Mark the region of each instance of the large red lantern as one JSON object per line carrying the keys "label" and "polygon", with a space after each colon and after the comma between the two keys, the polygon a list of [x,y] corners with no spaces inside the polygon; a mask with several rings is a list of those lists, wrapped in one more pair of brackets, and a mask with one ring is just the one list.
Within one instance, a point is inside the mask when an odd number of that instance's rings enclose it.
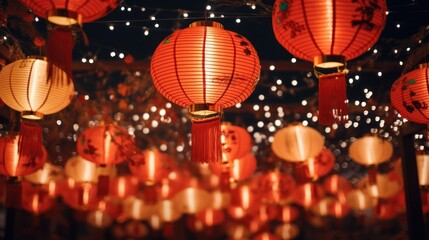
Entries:
{"label": "large red lantern", "polygon": [[427,65],[421,65],[420,68],[414,70],[407,73],[403,75],[397,80],[393,84],[391,88],[390,95],[390,99],[393,106],[400,114],[403,117],[410,121],[418,123],[427,124],[429,123],[429,111],[427,99],[429,99],[429,92],[427,86],[429,82],[429,69]]}
{"label": "large red lantern", "polygon": [[229,107],[246,100],[253,91],[259,79],[260,71],[260,63],[257,53],[250,42],[242,36],[234,32],[224,30],[220,23],[209,21],[192,23],[188,28],[176,31],[161,42],[153,54],[151,65],[151,73],[154,84],[159,92],[171,101],[183,107],[188,108],[192,119],[192,152],[191,157],[193,162],[216,162],[222,159],[220,121],[223,109]]}
{"label": "large red lantern", "polygon": [[[384,27],[386,19],[386,0],[370,1],[358,1],[336,0],[323,1],[315,0],[300,1],[286,0],[276,0],[273,8],[272,23],[274,34],[279,43],[295,57],[308,61],[313,62],[316,74],[325,76],[319,79],[319,122],[323,124],[330,124],[334,122],[342,122],[347,120],[346,89],[344,68],[346,62],[363,54],[376,43]],[[341,72],[333,74],[331,72]]]}

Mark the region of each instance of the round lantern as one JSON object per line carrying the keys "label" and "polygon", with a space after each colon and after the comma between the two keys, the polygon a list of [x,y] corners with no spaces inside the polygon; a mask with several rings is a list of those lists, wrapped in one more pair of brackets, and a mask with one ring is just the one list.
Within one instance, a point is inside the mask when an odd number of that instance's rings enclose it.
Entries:
{"label": "round lantern", "polygon": [[39,155],[27,155],[21,154],[18,150],[19,143],[21,136],[17,135],[13,137],[12,136],[0,137],[0,174],[11,177],[15,177],[30,174],[36,171],[42,167],[45,163],[47,159],[47,154],[46,149],[42,146],[41,150]]}
{"label": "round lantern", "polygon": [[347,205],[337,200],[336,201],[330,202],[328,206],[328,214],[331,216],[338,218],[342,218],[346,216],[349,212],[349,209]]}
{"label": "round lantern", "polygon": [[333,167],[335,162],[335,157],[332,152],[328,149],[324,148],[316,157],[313,157],[302,163],[298,165],[295,165],[294,172],[297,182],[301,182],[314,181],[323,176],[329,173]]}
{"label": "round lantern", "polygon": [[264,232],[260,233],[253,237],[252,240],[280,240],[280,238],[274,235],[269,232]]}
{"label": "round lantern", "polygon": [[68,178],[62,182],[61,187],[62,185],[61,193],[64,203],[74,209],[87,211],[88,210],[93,210],[97,209],[98,200],[97,195],[97,186],[92,183],[81,183],[77,182],[72,179]]}
{"label": "round lantern", "polygon": [[132,219],[139,220],[146,220],[156,213],[156,205],[152,205],[148,204],[141,199],[134,196],[129,196],[131,197],[126,198],[124,202],[123,203],[123,210],[126,216]]}
{"label": "round lantern", "polygon": [[143,223],[139,221],[129,221],[125,226],[125,230],[127,237],[131,238],[132,239],[140,239],[144,238],[148,235],[149,231],[148,227]]}
{"label": "round lantern", "polygon": [[316,130],[310,127],[306,127],[301,124],[292,124],[276,132],[271,146],[274,153],[280,158],[287,161],[294,162],[302,162],[308,160],[309,158],[317,156],[323,149],[324,145],[324,139],[322,135]]}
{"label": "round lantern", "polygon": [[349,150],[349,155],[352,159],[354,161],[365,166],[372,166],[380,164],[389,160],[393,153],[393,147],[391,143],[375,135],[366,135],[362,137],[351,143]]}
{"label": "round lantern", "polygon": [[323,196],[323,191],[322,187],[317,184],[313,183],[306,183],[296,187],[294,192],[293,193],[293,199],[295,203],[306,208],[308,208],[315,204],[319,202]]}
{"label": "round lantern", "polygon": [[35,172],[24,176],[25,180],[34,184],[43,185],[48,184],[51,182],[59,182],[63,180],[64,178],[64,171],[61,167],[53,165],[53,164],[46,162],[42,167]]}
{"label": "round lantern", "polygon": [[242,208],[245,212],[250,212],[254,211],[259,208],[258,207],[262,196],[259,195],[253,188],[254,187],[247,184],[242,184],[244,185],[237,186],[235,189],[231,190],[231,202],[230,206],[238,207]]}
{"label": "round lantern", "polygon": [[253,154],[250,152],[240,158],[237,158],[232,160],[228,160],[228,162],[223,162],[222,164],[216,163],[210,164],[210,168],[214,174],[220,177],[223,177],[225,173],[229,177],[229,181],[233,180],[236,181],[242,181],[251,177],[255,171],[257,167],[257,161]]}
{"label": "round lantern", "polygon": [[0,71],[0,97],[3,102],[11,108],[17,111],[21,112],[21,118],[37,120],[42,119],[44,115],[48,115],[56,113],[68,106],[74,94],[74,86],[72,83],[68,84],[60,84],[54,79],[67,79],[67,74],[56,66],[52,66],[54,70],[52,74],[49,74],[49,65],[46,59],[30,58],[18,60],[7,65]]}
{"label": "round lantern", "polygon": [[372,198],[364,193],[362,190],[358,189],[354,189],[347,194],[347,198],[346,203],[348,207],[354,210],[361,211],[368,209],[376,205],[376,201]]}
{"label": "round lantern", "polygon": [[113,196],[119,199],[124,199],[129,196],[131,195],[135,195],[137,193],[138,189],[138,179],[135,177],[131,175],[124,175],[115,178],[111,180],[110,184],[109,195]]}
{"label": "round lantern", "polygon": [[395,218],[398,213],[398,207],[393,203],[388,202],[380,203],[380,202],[376,205],[375,210],[375,212],[377,216],[378,219],[382,219],[387,220]]}
{"label": "round lantern", "polygon": [[41,18],[46,19],[50,22],[58,25],[62,25],[66,26],[91,22],[100,18],[106,15],[115,9],[120,1],[118,0],[102,0],[80,1],[45,0],[21,0],[21,2],[27,6],[34,14]]}
{"label": "round lantern", "polygon": [[94,227],[99,228],[106,228],[112,225],[113,221],[112,217],[110,215],[103,211],[99,210],[95,210],[90,212],[89,212],[86,219],[89,224]]}
{"label": "round lantern", "polygon": [[255,187],[261,196],[262,200],[271,203],[283,203],[289,200],[291,194],[294,190],[295,186],[295,182],[292,176],[281,172],[277,170],[268,172],[260,174],[255,180],[256,187]]}
{"label": "round lantern", "polygon": [[244,37],[234,32],[224,30],[221,24],[210,21],[194,22],[188,28],[176,31],[165,39],[158,46],[153,55],[151,63],[151,74],[155,86],[162,95],[171,101],[183,107],[188,108],[192,119],[192,146],[191,157],[193,162],[214,162],[221,161],[222,157],[220,119],[224,108],[230,107],[247,99],[253,91],[259,79],[260,71],[260,64],[258,56],[251,43]]}
{"label": "round lantern", "polygon": [[375,175],[375,181],[371,183],[371,180],[369,176],[362,179],[355,185],[363,190],[367,195],[374,198],[387,199],[391,198],[397,194],[403,187],[402,180],[393,170],[387,174],[381,174],[379,173]]}
{"label": "round lantern", "polygon": [[[319,123],[324,124],[331,124],[336,121],[343,122],[347,120],[346,87],[344,70],[346,62],[363,54],[374,45],[383,30],[386,20],[386,0],[374,1],[324,1],[312,0],[306,1],[276,0],[273,7],[272,18],[272,24],[275,37],[282,46],[295,57],[308,61],[313,62],[316,74],[322,76],[319,80]],[[332,74],[332,72],[341,72]]]}
{"label": "round lantern", "polygon": [[247,130],[241,127],[226,123],[222,123],[221,128],[221,134],[222,151],[223,161],[231,161],[238,158],[241,158],[250,153],[252,145],[252,140],[250,135]]}
{"label": "round lantern", "polygon": [[288,205],[286,206],[281,207],[281,209],[278,216],[278,220],[279,220],[284,223],[288,223],[292,222],[299,217],[299,210],[295,207]]}
{"label": "round lantern", "polygon": [[416,157],[417,162],[417,166],[419,181],[420,186],[429,186],[429,155],[423,154],[417,154]]}
{"label": "round lantern", "polygon": [[226,230],[227,234],[230,238],[231,239],[248,239],[250,232],[248,228],[242,223],[236,222],[228,222],[226,225]]}
{"label": "round lantern", "polygon": [[334,174],[323,180],[323,187],[326,192],[332,194],[332,195],[336,195],[339,193],[348,193],[353,187],[350,181],[349,181],[340,175],[336,174]]}
{"label": "round lantern", "polygon": [[390,93],[390,99],[393,106],[400,114],[403,117],[412,122],[425,124],[429,124],[429,110],[427,106],[427,99],[429,99],[429,92],[426,86],[427,86],[429,79],[429,68],[427,64],[422,64],[419,68],[411,71],[403,75],[393,83]]}
{"label": "round lantern", "polygon": [[182,190],[175,195],[172,199],[177,210],[182,213],[193,214],[208,208],[210,204],[209,199],[210,199],[210,195],[206,190],[195,187],[189,187]]}
{"label": "round lantern", "polygon": [[110,166],[104,167],[97,166],[95,163],[88,161],[79,155],[75,155],[77,156],[72,157],[66,161],[65,168],[65,174],[70,178],[71,178],[77,182],[81,182],[83,183],[87,182],[92,183],[98,183],[100,175],[107,175],[111,177],[116,176],[116,168]]}
{"label": "round lantern", "polygon": [[223,222],[225,218],[224,211],[222,210],[217,210],[209,208],[207,209],[206,209],[197,213],[196,217],[206,226],[212,226],[217,225]]}
{"label": "round lantern", "polygon": [[277,226],[274,231],[275,234],[282,239],[293,239],[299,235],[300,230],[298,226],[294,224],[285,223]]}
{"label": "round lantern", "polygon": [[176,207],[176,203],[172,200],[163,200],[159,202],[158,203],[156,207],[156,214],[160,217],[163,222],[173,222],[180,218],[182,216],[182,212]]}
{"label": "round lantern", "polygon": [[174,169],[174,163],[172,159],[167,155],[154,148],[144,151],[132,157],[132,161],[130,162],[129,167],[133,175],[137,177],[141,181],[148,185],[152,185],[161,180],[167,177],[170,172]]}
{"label": "round lantern", "polygon": [[119,126],[114,124],[107,124],[89,128],[83,131],[77,140],[77,144],[76,146],[78,154],[87,160],[103,166],[118,164],[130,158],[134,153],[135,147],[134,140],[125,128]]}
{"label": "round lantern", "polygon": [[48,192],[41,188],[37,186],[33,186],[32,184],[27,182],[23,182],[21,207],[25,210],[32,213],[37,214],[39,214],[48,211],[53,205],[55,201],[55,199],[49,196]]}

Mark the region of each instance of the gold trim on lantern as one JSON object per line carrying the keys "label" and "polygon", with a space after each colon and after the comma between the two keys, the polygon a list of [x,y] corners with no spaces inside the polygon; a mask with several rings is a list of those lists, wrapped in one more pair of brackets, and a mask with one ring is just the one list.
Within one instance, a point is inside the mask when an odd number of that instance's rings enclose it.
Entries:
{"label": "gold trim on lantern", "polygon": [[82,15],[76,12],[65,9],[54,9],[47,12],[47,20],[52,23],[59,25],[65,26],[69,26],[82,23]]}
{"label": "gold trim on lantern", "polygon": [[212,104],[193,104],[188,107],[188,109],[192,117],[197,118],[202,118],[200,119],[213,117],[217,116],[220,116],[222,112],[222,107],[218,105]]}
{"label": "gold trim on lantern", "polygon": [[35,120],[39,120],[43,119],[44,115],[43,113],[35,111],[25,111],[21,112],[21,117],[25,119]]}
{"label": "gold trim on lantern", "polygon": [[209,20],[205,20],[201,21],[197,21],[190,24],[189,27],[206,26],[212,27],[219,28],[223,29],[224,28],[222,24],[221,23]]}
{"label": "gold trim on lantern", "polygon": [[429,62],[425,62],[427,63],[423,63],[418,65],[418,69],[422,69],[427,68],[429,67]]}
{"label": "gold trim on lantern", "polygon": [[318,56],[314,57],[313,65],[314,67],[314,72],[317,77],[321,75],[344,72],[346,69],[346,61],[345,56],[341,55],[321,55],[323,56]]}
{"label": "gold trim on lantern", "polygon": [[31,55],[27,56],[27,59],[33,59],[47,61],[47,57],[46,56],[34,55]]}

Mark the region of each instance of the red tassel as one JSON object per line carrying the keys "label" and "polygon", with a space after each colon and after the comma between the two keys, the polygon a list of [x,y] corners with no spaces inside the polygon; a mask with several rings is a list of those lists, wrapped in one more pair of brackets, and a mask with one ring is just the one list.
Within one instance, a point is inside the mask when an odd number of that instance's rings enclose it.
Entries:
{"label": "red tassel", "polygon": [[331,125],[334,123],[343,123],[348,120],[348,116],[346,86],[346,82],[345,73],[335,73],[333,74],[328,74],[319,76],[319,123],[322,125]]}
{"label": "red tassel", "polygon": [[377,183],[377,172],[376,168],[372,168],[368,170],[368,182],[370,186],[378,184]]}
{"label": "red tassel", "polygon": [[207,119],[192,119],[192,138],[191,159],[194,163],[199,163],[220,162],[222,160],[221,137],[221,125],[220,116]]}
{"label": "red tassel", "polygon": [[110,180],[108,175],[99,175],[98,179],[97,190],[97,195],[99,198],[103,198],[109,194],[109,190]]}
{"label": "red tassel", "polygon": [[18,146],[18,150],[20,155],[31,156],[31,157],[38,156],[42,153],[42,148],[43,140],[42,129],[38,124],[25,122],[21,122],[20,126],[19,135]]}
{"label": "red tassel", "polygon": [[6,192],[5,207],[8,208],[20,208],[21,204],[22,185],[21,184],[16,177],[10,177],[7,181]]}
{"label": "red tassel", "polygon": [[49,64],[49,76],[48,80],[53,80],[61,81],[59,83],[63,84],[64,79],[58,77],[62,76],[53,71],[54,68],[51,66],[55,65],[64,71],[67,75],[67,84],[71,84],[72,72],[72,55],[74,44],[74,38],[70,28],[62,28],[58,27],[48,32],[50,33],[48,34],[47,49],[47,57]]}

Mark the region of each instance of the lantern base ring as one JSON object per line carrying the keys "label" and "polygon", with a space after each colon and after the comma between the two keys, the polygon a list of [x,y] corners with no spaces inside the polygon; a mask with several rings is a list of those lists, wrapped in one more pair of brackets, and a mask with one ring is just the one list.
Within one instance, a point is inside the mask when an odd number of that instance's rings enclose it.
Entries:
{"label": "lantern base ring", "polygon": [[65,9],[52,9],[54,10],[50,10],[47,14],[47,20],[52,23],[63,26],[69,26],[82,23],[82,15],[76,12]]}
{"label": "lantern base ring", "polygon": [[25,111],[21,112],[21,117],[25,119],[34,120],[39,120],[43,119],[44,115],[43,113],[35,111]]}
{"label": "lantern base ring", "polygon": [[193,104],[188,107],[191,117],[198,119],[202,119],[214,117],[219,116],[222,114],[222,107],[218,105],[212,104]]}
{"label": "lantern base ring", "polygon": [[314,67],[314,71],[317,77],[321,75],[344,72],[346,68],[346,61],[345,56],[341,55],[324,55],[320,56],[316,56],[313,63]]}

